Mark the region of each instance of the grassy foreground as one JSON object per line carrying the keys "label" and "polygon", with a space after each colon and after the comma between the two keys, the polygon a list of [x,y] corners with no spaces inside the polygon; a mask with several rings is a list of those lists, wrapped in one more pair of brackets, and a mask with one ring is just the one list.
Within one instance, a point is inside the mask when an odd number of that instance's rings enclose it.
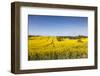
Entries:
{"label": "grassy foreground", "polygon": [[88,56],[88,40],[87,36],[86,38],[82,37],[84,38],[80,37],[82,38],[75,37],[75,38],[68,37],[64,36],[66,37],[58,36],[28,36],[28,60],[48,60],[63,59],[72,59],[87,58]]}

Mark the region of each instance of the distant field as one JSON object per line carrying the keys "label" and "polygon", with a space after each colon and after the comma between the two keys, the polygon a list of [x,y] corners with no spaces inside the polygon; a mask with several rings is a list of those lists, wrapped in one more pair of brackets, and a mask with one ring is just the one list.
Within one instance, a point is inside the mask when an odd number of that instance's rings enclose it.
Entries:
{"label": "distant field", "polygon": [[28,36],[28,60],[49,60],[64,59],[74,59],[87,58],[88,56],[88,38],[86,37],[76,37],[60,36]]}

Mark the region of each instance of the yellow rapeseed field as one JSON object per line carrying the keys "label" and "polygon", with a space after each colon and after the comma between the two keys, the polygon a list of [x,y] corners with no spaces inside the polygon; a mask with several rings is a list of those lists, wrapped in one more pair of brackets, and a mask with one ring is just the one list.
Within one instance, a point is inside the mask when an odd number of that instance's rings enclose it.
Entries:
{"label": "yellow rapeseed field", "polygon": [[72,59],[87,58],[88,56],[88,38],[77,38],[75,39],[65,38],[54,36],[30,36],[32,37],[28,37],[28,60],[48,60],[63,59]]}

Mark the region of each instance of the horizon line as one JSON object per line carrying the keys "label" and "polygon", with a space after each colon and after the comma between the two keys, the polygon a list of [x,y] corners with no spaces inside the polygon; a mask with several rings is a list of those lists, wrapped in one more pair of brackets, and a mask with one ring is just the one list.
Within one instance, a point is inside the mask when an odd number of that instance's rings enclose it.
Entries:
{"label": "horizon line", "polygon": [[30,36],[88,36],[86,35],[27,35]]}

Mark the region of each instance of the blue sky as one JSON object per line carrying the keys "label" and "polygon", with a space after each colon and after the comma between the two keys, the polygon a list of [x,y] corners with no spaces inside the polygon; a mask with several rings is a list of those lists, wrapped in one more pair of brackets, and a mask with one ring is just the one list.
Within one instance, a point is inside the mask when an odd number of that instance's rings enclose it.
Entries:
{"label": "blue sky", "polygon": [[83,35],[88,36],[88,18],[86,17],[77,17],[71,16],[73,17],[69,16],[50,16],[36,15],[28,15],[28,34],[31,35],[44,35],[59,36],[72,36]]}

